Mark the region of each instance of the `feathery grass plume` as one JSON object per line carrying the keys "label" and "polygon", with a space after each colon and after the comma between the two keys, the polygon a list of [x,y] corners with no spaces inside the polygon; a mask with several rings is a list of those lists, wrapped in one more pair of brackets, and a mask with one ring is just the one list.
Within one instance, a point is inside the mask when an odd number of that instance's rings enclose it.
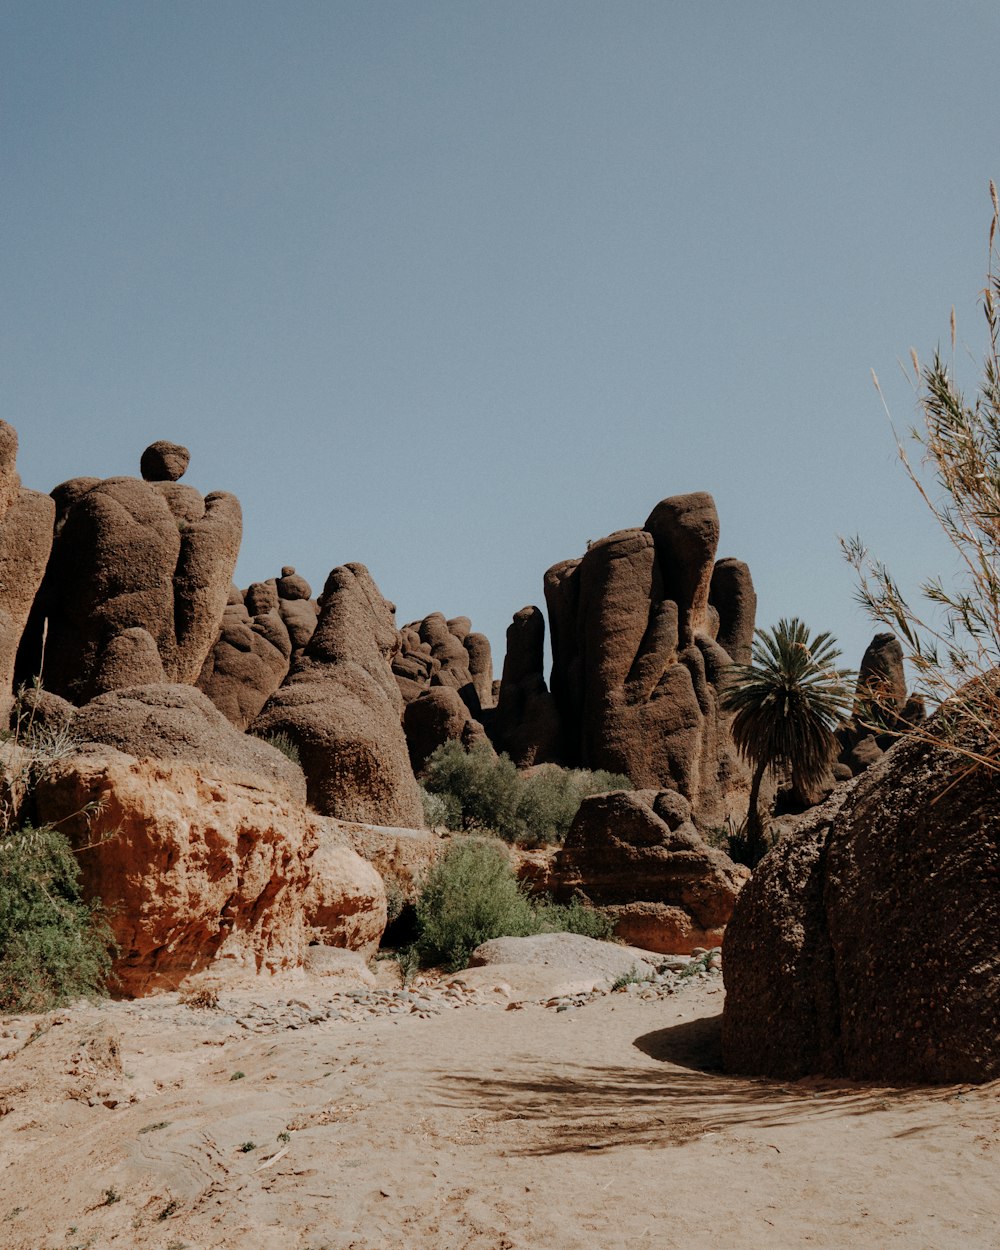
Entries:
{"label": "feathery grass plume", "polygon": [[[968,400],[939,352],[920,372],[918,399],[922,427],[910,429],[911,440],[921,450],[921,463],[914,465],[901,438],[896,434],[897,450],[904,469],[958,557],[958,573],[947,586],[941,577],[931,577],[920,586],[924,608],[909,603],[888,569],[857,537],[842,541],[843,551],[858,576],[857,598],[873,619],[889,627],[899,636],[916,678],[917,690],[935,704],[943,705],[943,713],[925,724],[905,730],[966,757],[970,765],[1000,770],[1000,686],[990,676],[1000,665],[1000,324],[996,311],[1000,290],[1000,256],[995,245],[1000,212],[995,184],[990,182],[993,216],[989,231],[987,281],[981,299],[989,337],[977,392]],[[951,312],[952,348],[955,343],[955,310]]]}

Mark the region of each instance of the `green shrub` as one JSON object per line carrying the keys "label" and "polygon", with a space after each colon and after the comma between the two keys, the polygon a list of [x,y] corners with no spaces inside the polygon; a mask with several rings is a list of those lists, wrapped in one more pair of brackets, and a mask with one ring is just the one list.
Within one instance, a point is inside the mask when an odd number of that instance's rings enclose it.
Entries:
{"label": "green shrub", "polygon": [[77,996],[98,994],[110,972],[114,943],[99,904],[83,902],[79,889],[79,868],[67,838],[55,829],[26,827],[0,838],[0,1012],[47,1011]]}
{"label": "green shrub", "polygon": [[535,907],[540,923],[541,931],[552,932],[569,932],[600,940],[610,940],[613,933],[613,923],[604,913],[585,905],[578,899],[574,899],[568,904],[560,904],[549,901],[542,902]]}
{"label": "green shrub", "polygon": [[442,824],[452,829],[493,831],[506,840],[533,844],[563,841],[584,796],[613,789],[632,789],[631,782],[624,775],[547,765],[530,774],[520,772],[505,753],[497,758],[487,744],[479,744],[467,753],[460,742],[452,739],[436,749],[427,762],[422,786],[428,795],[424,811],[429,824]]}
{"label": "green shrub", "polygon": [[499,843],[487,839],[471,838],[453,843],[430,870],[416,907],[419,934],[414,947],[422,965],[441,964],[452,971],[466,966],[470,953],[482,942],[501,936],[526,936],[544,932],[572,932],[604,940],[611,936],[612,925],[605,916],[575,900],[565,906],[546,900],[535,903],[515,877],[508,855]]}
{"label": "green shrub", "polygon": [[294,764],[301,764],[301,757],[299,747],[289,734],[283,731],[276,731],[265,736],[262,740],[266,742],[284,755]]}
{"label": "green shrub", "polygon": [[450,971],[465,967],[472,950],[482,942],[501,936],[522,936],[538,932],[538,919],[525,891],[515,878],[509,859],[501,846],[482,839],[470,839],[452,844],[431,868],[416,905],[419,934],[416,945],[423,964],[444,964]]}

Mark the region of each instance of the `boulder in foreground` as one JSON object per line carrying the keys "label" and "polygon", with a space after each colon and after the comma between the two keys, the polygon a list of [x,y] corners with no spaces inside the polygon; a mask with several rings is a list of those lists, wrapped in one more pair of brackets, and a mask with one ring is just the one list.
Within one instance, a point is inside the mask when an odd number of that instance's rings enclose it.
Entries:
{"label": "boulder in foreground", "polygon": [[937,746],[912,740],[901,741],[857,780],[810,813],[763,860],[740,897],[725,939],[724,1061],[728,1070],[789,1079],[818,1074],[893,1082],[980,1082],[1000,1077],[1000,800],[995,773],[968,770],[968,760]]}

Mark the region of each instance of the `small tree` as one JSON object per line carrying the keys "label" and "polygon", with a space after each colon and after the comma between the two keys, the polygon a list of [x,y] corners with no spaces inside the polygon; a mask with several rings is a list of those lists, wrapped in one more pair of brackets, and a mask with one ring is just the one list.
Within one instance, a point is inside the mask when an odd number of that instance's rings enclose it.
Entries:
{"label": "small tree", "polygon": [[[995,244],[1000,217],[996,186],[990,182],[993,213],[989,229],[987,282],[981,298],[989,334],[982,376],[971,403],[959,388],[952,369],[936,351],[930,366],[921,367],[916,351],[910,350],[923,426],[909,431],[933,480],[927,483],[897,435],[897,451],[908,475],[958,556],[959,572],[950,590],[939,577],[930,579],[920,587],[931,612],[912,607],[884,564],[872,558],[858,537],[843,543],[844,551],[859,576],[859,599],[874,620],[888,625],[899,636],[917,681],[917,689],[944,710],[924,726],[906,729],[968,757],[973,765],[1000,770],[1000,689],[995,672],[1000,664],[1000,255]],[[956,330],[952,309],[951,346],[954,357]]]}
{"label": "small tree", "polygon": [[838,745],[833,730],[850,712],[853,700],[853,672],[834,666],[841,653],[827,631],[810,640],[808,628],[797,618],[783,619],[771,631],[757,630],[750,664],[732,666],[724,698],[724,708],[735,713],[731,730],[735,744],[753,768],[746,833],[745,858],[752,868],[766,850],[766,823],[760,811],[760,789],[768,768],[788,767],[801,785],[808,788],[818,785],[826,775]]}

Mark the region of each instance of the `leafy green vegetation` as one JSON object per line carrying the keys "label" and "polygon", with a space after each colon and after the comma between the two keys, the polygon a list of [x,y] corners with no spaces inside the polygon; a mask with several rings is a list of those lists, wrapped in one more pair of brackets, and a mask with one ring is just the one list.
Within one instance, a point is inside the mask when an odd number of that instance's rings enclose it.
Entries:
{"label": "leafy green vegetation", "polygon": [[112,935],[99,904],[83,902],[79,887],[79,868],[66,836],[51,828],[26,826],[0,838],[0,1012],[47,1011],[78,996],[90,996],[100,993],[111,970]]}
{"label": "leafy green vegetation", "polygon": [[493,831],[506,840],[531,845],[563,841],[584,796],[616,789],[632,789],[629,778],[601,770],[565,769],[547,764],[530,773],[520,772],[505,753],[496,758],[489,746],[481,743],[467,752],[459,741],[451,740],[438,747],[429,759],[423,777],[425,819],[429,825],[467,831]]}
{"label": "leafy green vegetation", "polygon": [[576,900],[564,905],[532,900],[515,877],[509,857],[498,842],[480,838],[469,838],[453,843],[430,870],[416,906],[418,937],[414,948],[423,965],[442,965],[452,971],[465,967],[472,951],[482,942],[501,936],[526,936],[543,932],[568,931],[604,939],[610,937],[612,927],[604,916]]}

